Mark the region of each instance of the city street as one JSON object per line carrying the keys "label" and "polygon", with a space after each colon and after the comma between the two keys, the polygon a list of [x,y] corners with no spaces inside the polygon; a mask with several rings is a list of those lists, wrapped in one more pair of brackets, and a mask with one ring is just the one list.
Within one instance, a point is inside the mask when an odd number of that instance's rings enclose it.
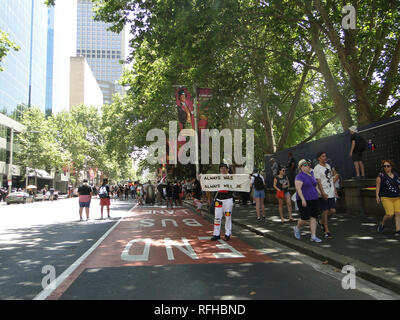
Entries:
{"label": "city street", "polygon": [[[342,279],[345,275],[338,270],[263,237],[234,225],[232,239],[228,242],[222,241],[210,242],[213,224],[188,208],[169,209],[157,207],[138,206],[132,201],[112,201],[110,220],[100,220],[99,199],[92,199],[91,220],[79,222],[78,199],[74,198],[42,203],[1,206],[2,221],[0,233],[0,299],[102,299],[169,300],[290,299],[399,299],[396,294],[361,279],[357,279],[357,290],[343,290]],[[57,278],[55,290],[42,290],[42,280],[48,273],[42,273],[43,266],[54,266]]]}

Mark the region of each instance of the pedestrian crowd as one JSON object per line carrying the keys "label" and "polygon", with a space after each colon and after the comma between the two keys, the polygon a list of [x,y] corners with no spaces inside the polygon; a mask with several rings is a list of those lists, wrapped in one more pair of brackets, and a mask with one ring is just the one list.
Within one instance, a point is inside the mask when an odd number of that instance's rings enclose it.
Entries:
{"label": "pedestrian crowd", "polygon": [[[301,230],[309,224],[311,236],[310,240],[317,243],[323,242],[317,235],[317,227],[322,230],[324,238],[333,238],[329,223],[329,217],[336,213],[336,203],[339,197],[338,193],[341,179],[338,168],[333,166],[325,151],[321,151],[316,156],[315,160],[301,159],[298,163],[291,152],[288,153],[288,162],[284,167],[271,158],[271,169],[273,173],[273,188],[275,189],[281,223],[292,222],[297,222],[293,228],[294,238],[301,239]],[[172,180],[165,177],[152,184],[149,180],[146,184],[136,183],[123,184],[109,186],[106,178],[97,191],[100,198],[101,212],[101,220],[103,216],[103,206],[107,207],[108,218],[110,215],[110,199],[128,200],[130,198],[137,200],[138,205],[151,204],[165,205],[169,208],[180,207],[183,200],[192,200],[197,212],[201,213],[203,202],[207,202],[211,213],[215,214],[212,241],[220,240],[221,224],[225,218],[225,240],[230,240],[232,233],[232,213],[234,206],[235,198],[241,198],[243,204],[247,204],[250,199],[250,193],[225,190],[219,190],[214,193],[202,191],[200,181],[195,178],[180,180]],[[378,227],[378,232],[383,232],[388,222],[394,217],[396,230],[395,234],[400,236],[400,178],[394,169],[395,165],[391,160],[382,160],[381,171],[376,179],[376,202],[383,205],[385,215]],[[251,204],[256,206],[256,216],[257,222],[265,221],[266,217],[265,207],[266,189],[265,177],[255,167],[253,173],[249,176],[252,195]],[[366,147],[366,142],[358,133],[356,127],[350,127],[351,145],[349,155],[353,161],[356,172],[356,179],[365,177],[365,170],[362,160],[362,154]],[[82,186],[78,189],[81,221],[83,208],[86,208],[87,219],[89,219],[90,200],[97,189],[88,186],[86,179]],[[222,163],[219,168],[220,174],[228,174],[233,172],[226,163]],[[298,210],[300,217],[297,221],[292,217],[293,209]],[[284,215],[284,204],[287,208],[288,221]],[[295,190],[294,194],[290,194],[290,189]]]}

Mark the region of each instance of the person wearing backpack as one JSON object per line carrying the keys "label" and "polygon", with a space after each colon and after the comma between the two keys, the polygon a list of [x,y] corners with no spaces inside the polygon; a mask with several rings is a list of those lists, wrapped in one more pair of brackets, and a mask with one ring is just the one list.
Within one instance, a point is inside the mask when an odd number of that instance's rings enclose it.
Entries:
{"label": "person wearing backpack", "polygon": [[103,207],[106,206],[107,208],[108,218],[110,218],[110,189],[108,185],[108,179],[103,179],[103,183],[101,187],[99,188],[99,192],[101,211],[101,219],[103,219]]}
{"label": "person wearing backpack", "polygon": [[258,173],[258,169],[254,168],[251,180],[251,186],[254,187],[254,191],[253,198],[254,198],[256,203],[256,207],[257,221],[261,221],[260,211],[262,211],[262,218],[264,222],[266,217],[265,214],[265,208],[264,204],[265,194],[265,185],[264,178]]}
{"label": "person wearing backpack", "polygon": [[[365,172],[364,165],[362,161],[362,153],[366,150],[367,144],[366,140],[359,134],[356,127],[352,125],[349,129],[351,136],[350,140],[351,142],[351,148],[349,156],[353,158],[351,159],[353,160],[356,172],[356,178],[359,179],[359,178],[365,178]],[[361,171],[361,177],[360,176],[360,169]]]}

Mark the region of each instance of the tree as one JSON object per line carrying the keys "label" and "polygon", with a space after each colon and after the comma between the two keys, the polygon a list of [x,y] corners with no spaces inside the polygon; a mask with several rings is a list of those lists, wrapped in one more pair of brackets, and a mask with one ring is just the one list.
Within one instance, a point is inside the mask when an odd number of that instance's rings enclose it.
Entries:
{"label": "tree", "polygon": [[37,169],[54,168],[58,169],[62,168],[66,161],[64,152],[62,152],[59,145],[56,140],[56,128],[52,122],[47,120],[39,108],[30,108],[25,110],[22,116],[21,123],[25,126],[25,130],[17,135],[16,136],[16,142],[19,146],[19,150],[16,154],[17,163],[24,167],[29,167],[35,170],[35,183],[37,186]]}
{"label": "tree", "polygon": [[1,30],[0,31],[0,72],[4,70],[2,66],[1,67],[1,63],[3,59],[8,53],[12,48],[14,51],[18,51],[19,49],[19,47],[10,40],[8,34]]}
{"label": "tree", "polygon": [[127,97],[121,98],[104,111],[107,130],[107,149],[121,155],[149,146],[145,133],[154,128],[168,131],[168,121],[177,119],[173,85],[184,84],[190,89],[194,86],[213,88],[214,96],[208,116],[210,128],[253,128],[256,135],[256,163],[262,163],[264,154],[270,153],[329,134],[345,130],[356,122],[361,125],[387,117],[395,113],[399,106],[399,75],[398,70],[400,51],[398,12],[394,3],[381,0],[373,3],[352,1],[357,11],[357,30],[344,30],[341,25],[343,1],[261,1],[251,0],[235,1],[221,0],[183,1],[179,0],[117,1],[92,0],[96,11],[96,19],[112,24],[111,30],[118,32],[127,24],[131,24],[132,69],[123,76],[122,83],[130,87]]}
{"label": "tree", "polygon": [[[214,88],[216,98],[209,116],[211,128],[222,128],[232,123],[232,117],[243,111],[249,115],[242,128],[249,128],[250,119],[259,120],[252,123],[257,127],[260,123],[266,139],[257,139],[258,148],[266,153],[275,152],[276,142],[279,138],[278,148],[285,146],[291,131],[291,123],[295,114],[304,114],[304,110],[297,110],[297,108],[308,108],[306,101],[301,97],[305,89],[310,86],[315,70],[308,66],[302,71],[301,66],[293,66],[293,58],[290,53],[311,58],[311,53],[304,47],[293,51],[294,40],[284,46],[273,40],[275,36],[266,26],[271,22],[260,18],[259,8],[252,2],[235,3],[228,1],[220,1],[218,9],[212,1],[196,2],[192,5],[176,1],[171,1],[160,3],[152,1],[136,5],[142,7],[135,12],[151,12],[137,14],[134,20],[128,20],[128,12],[124,6],[116,8],[114,2],[98,3],[99,18],[109,22],[114,22],[115,31],[120,31],[121,21],[133,22],[133,32],[137,35],[130,44],[135,48],[133,70],[124,77],[125,84],[130,86],[131,116],[137,112],[138,122],[133,129],[134,141],[141,139],[139,146],[147,145],[144,139],[146,131],[152,128],[166,128],[168,120],[176,119],[176,108],[173,95],[173,85],[180,83]],[[277,45],[290,56],[276,56]],[[284,126],[280,118],[288,112],[291,116]],[[303,135],[307,133],[303,125]],[[146,20],[146,28],[142,28]],[[329,116],[325,112],[322,117]]]}

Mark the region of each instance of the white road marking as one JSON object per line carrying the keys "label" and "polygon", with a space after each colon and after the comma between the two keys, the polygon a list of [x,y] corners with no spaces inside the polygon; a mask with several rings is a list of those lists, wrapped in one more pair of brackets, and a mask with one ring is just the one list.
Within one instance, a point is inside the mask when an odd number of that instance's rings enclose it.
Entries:
{"label": "white road marking", "polygon": [[[52,290],[51,288],[52,282],[36,296],[32,300],[44,300],[48,298],[64,281],[66,279],[71,275],[88,256],[100,245],[103,241],[116,227],[124,218],[121,218],[89,249],[77,260],[69,267],[58,277],[54,280],[55,282],[55,288],[54,285]],[[137,204],[129,210],[130,211],[136,208]]]}

